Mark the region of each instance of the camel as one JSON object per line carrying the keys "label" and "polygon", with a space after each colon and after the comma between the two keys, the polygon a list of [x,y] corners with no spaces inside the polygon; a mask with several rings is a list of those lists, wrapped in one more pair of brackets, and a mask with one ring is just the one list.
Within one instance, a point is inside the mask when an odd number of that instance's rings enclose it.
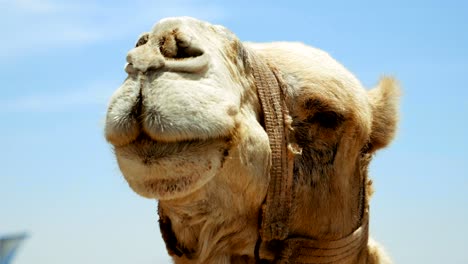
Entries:
{"label": "camel", "polygon": [[299,43],[280,42],[270,43],[254,43],[242,42],[226,28],[188,17],[177,17],[160,20],[150,32],[141,35],[135,47],[129,51],[125,68],[128,76],[110,99],[105,126],[105,138],[112,145],[120,170],[132,190],[144,197],[157,200],[161,232],[169,252],[175,264],[221,263],[391,263],[385,252],[368,234],[369,199],[372,192],[372,182],[367,176],[368,164],[376,151],[388,145],[395,135],[398,117],[399,84],[391,77],[382,77],[377,86],[368,92],[353,75],[325,52]]}

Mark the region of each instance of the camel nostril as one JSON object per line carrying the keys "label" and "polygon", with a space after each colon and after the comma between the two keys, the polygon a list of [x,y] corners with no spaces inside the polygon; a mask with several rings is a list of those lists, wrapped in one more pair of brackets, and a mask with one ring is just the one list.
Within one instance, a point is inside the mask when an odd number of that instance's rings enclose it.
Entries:
{"label": "camel nostril", "polygon": [[159,47],[161,53],[165,59],[165,68],[170,71],[192,73],[200,72],[206,70],[208,63],[208,57],[204,51],[192,37],[193,36],[188,35],[176,29],[166,33],[160,38]]}
{"label": "camel nostril", "polygon": [[203,50],[196,45],[192,42],[192,38],[182,33],[178,30],[174,30],[169,34],[167,34],[161,38],[159,45],[161,54],[168,59],[184,59],[188,58],[197,57],[203,55]]}
{"label": "camel nostril", "polygon": [[139,39],[136,44],[135,47],[138,47],[147,43],[149,39],[149,33],[144,33]]}
{"label": "camel nostril", "polygon": [[182,48],[184,47],[179,47],[176,56],[173,58],[180,59],[193,57],[197,57],[203,55],[203,51],[195,47],[189,46],[191,47]]}

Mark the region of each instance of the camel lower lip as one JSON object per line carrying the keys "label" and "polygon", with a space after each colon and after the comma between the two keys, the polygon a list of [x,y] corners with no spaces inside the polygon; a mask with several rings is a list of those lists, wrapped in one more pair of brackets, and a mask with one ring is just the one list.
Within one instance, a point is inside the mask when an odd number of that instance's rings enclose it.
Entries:
{"label": "camel lower lip", "polygon": [[186,187],[192,185],[200,180],[200,175],[189,175],[185,176],[182,176],[178,178],[170,179],[156,179],[148,180],[141,182],[133,182],[129,181],[130,186],[137,189],[142,190],[148,190],[145,192],[140,192],[140,194],[148,198],[155,198],[155,194],[160,194],[177,193],[184,192]]}
{"label": "camel lower lip", "polygon": [[118,164],[125,178],[133,190],[144,197],[160,199],[172,199],[176,197],[181,197],[199,188],[208,182],[218,171],[222,166],[229,144],[223,139],[195,140],[176,142],[161,142],[150,139],[148,137],[142,136],[131,143],[120,147],[115,147]]}
{"label": "camel lower lip", "polygon": [[115,148],[120,154],[127,156],[135,156],[139,157],[143,159],[144,163],[148,163],[149,161],[177,154],[193,147],[201,146],[205,145],[204,141],[196,140],[191,140],[176,142],[166,142],[156,141],[152,139],[147,136],[139,136],[137,139],[124,146],[120,146]]}
{"label": "camel lower lip", "polygon": [[116,146],[115,151],[123,157],[130,159],[139,159],[140,162],[148,166],[161,159],[168,158],[183,153],[190,155],[190,153],[195,153],[202,149],[215,145],[225,145],[226,139],[211,139],[203,140],[197,139],[172,142],[165,142],[153,140],[149,136],[142,134],[137,139],[126,145],[122,146]]}

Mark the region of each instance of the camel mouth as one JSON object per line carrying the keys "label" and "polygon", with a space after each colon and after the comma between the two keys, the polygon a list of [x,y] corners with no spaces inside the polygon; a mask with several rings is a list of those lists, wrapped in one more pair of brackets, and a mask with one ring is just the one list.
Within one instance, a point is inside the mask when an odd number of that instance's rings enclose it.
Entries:
{"label": "camel mouth", "polygon": [[229,142],[228,138],[195,139],[197,138],[177,141],[169,141],[171,142],[156,140],[154,139],[146,133],[141,133],[137,138],[129,143],[122,146],[115,146],[114,148],[118,155],[132,159],[139,159],[141,163],[147,166],[151,166],[159,160],[183,153],[188,154],[192,152],[197,152],[198,149],[203,149],[212,145],[216,145],[216,143]]}
{"label": "camel mouth", "polygon": [[143,133],[133,141],[123,146],[115,146],[114,149],[120,169],[129,185],[135,192],[144,197],[149,198],[155,198],[161,200],[180,198],[197,190],[203,186],[214,177],[223,166],[224,161],[229,152],[229,139],[224,138],[200,139],[186,140],[175,142],[164,142],[155,140]]}

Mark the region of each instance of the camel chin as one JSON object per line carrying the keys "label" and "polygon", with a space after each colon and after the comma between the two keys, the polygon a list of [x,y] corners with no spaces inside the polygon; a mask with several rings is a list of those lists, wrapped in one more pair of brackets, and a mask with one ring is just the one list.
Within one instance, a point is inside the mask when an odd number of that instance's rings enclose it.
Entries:
{"label": "camel chin", "polygon": [[140,137],[132,143],[119,147],[115,147],[115,151],[119,167],[130,187],[138,194],[147,198],[154,198],[160,200],[166,200],[180,198],[189,195],[202,187],[215,176],[222,166],[224,158],[226,142],[222,139],[204,140],[197,140],[166,143],[156,141],[149,138]]}

